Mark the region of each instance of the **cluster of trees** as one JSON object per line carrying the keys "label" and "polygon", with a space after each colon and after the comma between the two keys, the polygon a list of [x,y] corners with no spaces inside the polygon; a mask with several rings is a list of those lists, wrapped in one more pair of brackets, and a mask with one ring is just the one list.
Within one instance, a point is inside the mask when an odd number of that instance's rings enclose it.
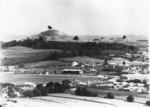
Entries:
{"label": "cluster of trees", "polygon": [[75,90],[75,95],[84,96],[88,96],[97,97],[98,95],[97,94],[90,91],[85,87],[77,87],[76,92]]}
{"label": "cluster of trees", "polygon": [[47,96],[48,93],[63,93],[70,90],[70,85],[68,85],[72,82],[71,81],[66,79],[67,80],[63,80],[62,83],[54,82],[56,83],[52,82],[47,83],[45,87],[44,88],[43,84],[37,84],[37,86],[32,90],[27,90],[22,93],[25,97],[29,97],[42,96]]}
{"label": "cluster of trees", "polygon": [[69,91],[70,87],[69,88],[69,84],[72,82],[68,80],[63,80],[62,83],[63,84],[61,84],[57,82],[54,83],[52,82],[47,83],[45,89],[46,89],[48,93],[64,93],[65,91]]}
{"label": "cluster of trees", "polygon": [[[35,39],[35,40],[29,38],[22,40],[18,41],[14,40],[9,42],[6,42],[2,44],[2,48],[4,48],[16,46],[23,46],[38,49],[59,49],[67,52],[69,53],[62,53],[66,56],[77,56],[75,55],[82,56],[100,56],[105,55],[110,53],[102,53],[105,51],[113,50],[111,51],[114,52],[118,51],[118,53],[122,51],[127,52],[137,52],[138,50],[138,48],[134,46],[131,46],[119,43],[103,43],[87,42],[70,42],[54,41],[45,41],[41,36],[39,39]],[[77,37],[74,39],[78,39]],[[57,54],[56,52],[55,54]]]}

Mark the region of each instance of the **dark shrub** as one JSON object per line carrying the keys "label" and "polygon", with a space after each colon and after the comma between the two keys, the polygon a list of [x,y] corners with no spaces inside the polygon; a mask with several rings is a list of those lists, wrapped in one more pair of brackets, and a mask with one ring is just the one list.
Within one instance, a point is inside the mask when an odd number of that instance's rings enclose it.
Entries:
{"label": "dark shrub", "polygon": [[77,87],[76,92],[75,90],[75,95],[86,96],[91,96],[96,97],[98,95],[96,94],[95,94],[88,90],[87,89],[86,87]]}
{"label": "dark shrub", "polygon": [[114,94],[110,92],[109,92],[106,97],[106,98],[113,99],[114,99]]}
{"label": "dark shrub", "polygon": [[81,90],[81,95],[84,96],[92,96],[92,92],[88,91],[86,87],[83,87]]}
{"label": "dark shrub", "polygon": [[150,100],[148,101],[146,101],[146,105],[150,106]]}
{"label": "dark shrub", "polygon": [[53,93],[54,91],[54,83],[52,82],[50,82],[46,84],[46,87],[45,87],[48,93]]}
{"label": "dark shrub", "polygon": [[64,84],[61,84],[60,87],[60,92],[62,93],[66,92],[66,88]]}
{"label": "dark shrub", "polygon": [[63,93],[69,88],[66,88],[67,84],[68,83],[64,81],[64,82],[65,83],[61,84],[57,82],[56,83],[50,82],[46,84],[46,87],[45,87],[48,93]]}
{"label": "dark shrub", "polygon": [[55,83],[54,84],[54,93],[60,93],[62,91],[61,88],[61,84],[57,82]]}
{"label": "dark shrub", "polygon": [[39,84],[35,87],[39,90],[40,90],[42,96],[46,96],[47,95],[47,91],[43,86],[42,84]]}
{"label": "dark shrub", "polygon": [[134,102],[134,97],[131,95],[130,94],[127,98],[127,101],[130,102]]}
{"label": "dark shrub", "polygon": [[99,95],[95,93],[94,92],[93,97],[97,97]]}
{"label": "dark shrub", "polygon": [[23,92],[24,97],[33,97],[34,96],[31,90],[27,90]]}
{"label": "dark shrub", "polygon": [[9,86],[8,89],[8,96],[11,98],[13,98],[17,96],[15,93],[15,89],[11,86]]}
{"label": "dark shrub", "polygon": [[4,88],[9,86],[14,87],[15,87],[15,85],[10,83],[1,83],[2,87],[4,87]]}
{"label": "dark shrub", "polygon": [[72,82],[70,80],[66,79],[62,81],[62,83],[64,86],[65,90],[69,91],[70,85],[68,85]]}
{"label": "dark shrub", "polygon": [[75,95],[81,95],[81,87],[77,87],[76,92],[75,90]]}
{"label": "dark shrub", "polygon": [[33,95],[36,96],[41,96],[41,91],[38,89],[36,88],[32,90]]}

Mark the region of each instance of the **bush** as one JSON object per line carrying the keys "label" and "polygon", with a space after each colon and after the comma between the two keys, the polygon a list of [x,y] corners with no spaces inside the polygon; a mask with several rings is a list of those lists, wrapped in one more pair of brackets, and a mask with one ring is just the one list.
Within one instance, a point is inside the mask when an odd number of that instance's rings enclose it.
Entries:
{"label": "bush", "polygon": [[41,96],[41,91],[38,89],[36,88],[32,90],[33,95],[36,96]]}
{"label": "bush", "polygon": [[95,97],[99,95],[96,94],[91,92],[92,91],[87,90],[87,88],[85,87],[78,87],[75,92],[75,95],[86,96],[91,96]]}
{"label": "bush", "polygon": [[13,87],[11,86],[9,86],[8,89],[8,96],[11,98],[15,98],[17,95],[16,96],[15,91]]}
{"label": "bush", "polygon": [[67,79],[66,79],[62,81],[62,83],[64,86],[65,90],[69,91],[70,87],[70,85],[71,81]]}
{"label": "bush", "polygon": [[130,94],[127,98],[127,101],[130,102],[134,102],[134,97],[131,95]]}
{"label": "bush", "polygon": [[146,101],[146,105],[150,106],[150,100],[148,101]]}
{"label": "bush", "polygon": [[27,90],[23,92],[24,97],[33,97],[34,96],[31,90]]}
{"label": "bush", "polygon": [[46,84],[46,87],[45,87],[48,93],[53,93],[54,91],[54,83],[52,82],[50,82]]}
{"label": "bush", "polygon": [[106,98],[113,99],[114,99],[114,94],[110,92],[109,92],[106,97]]}
{"label": "bush", "polygon": [[76,92],[75,90],[75,95],[81,95],[81,87],[77,87]]}
{"label": "bush", "polygon": [[39,90],[40,90],[42,96],[46,96],[47,95],[47,91],[43,86],[42,84],[39,84],[35,87]]}
{"label": "bush", "polygon": [[94,92],[93,97],[97,97],[99,95],[95,93]]}

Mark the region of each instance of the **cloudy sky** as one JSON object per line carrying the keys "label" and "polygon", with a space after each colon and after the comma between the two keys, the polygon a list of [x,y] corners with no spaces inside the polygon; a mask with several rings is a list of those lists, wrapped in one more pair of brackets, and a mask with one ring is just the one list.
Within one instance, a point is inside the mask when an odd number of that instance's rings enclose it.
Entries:
{"label": "cloudy sky", "polygon": [[50,25],[54,28],[64,32],[70,35],[125,35],[129,34],[140,35],[148,35],[148,0],[0,0],[0,40],[8,41],[8,40],[24,38],[26,36],[38,33],[47,29],[47,26]]}

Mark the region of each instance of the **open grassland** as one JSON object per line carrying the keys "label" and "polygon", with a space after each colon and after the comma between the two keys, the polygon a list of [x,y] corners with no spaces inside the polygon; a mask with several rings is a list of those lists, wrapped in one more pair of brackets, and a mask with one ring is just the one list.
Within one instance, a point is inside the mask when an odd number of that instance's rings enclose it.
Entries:
{"label": "open grassland", "polygon": [[43,75],[38,74],[34,75],[36,74],[18,74],[10,73],[0,72],[0,82],[3,83],[7,83],[18,84],[22,84],[26,82],[32,82],[36,84],[43,83],[41,84],[45,84],[51,81],[56,82],[60,82],[65,79],[70,79],[68,80],[75,81],[76,79],[80,80],[84,80],[82,81],[86,80],[91,79],[89,80],[97,79],[101,79],[99,78],[94,76],[90,76],[76,75],[56,75],[52,74],[48,75],[43,74]]}
{"label": "open grassland", "polygon": [[47,57],[49,54],[58,51],[56,52],[61,52],[61,50],[55,49],[39,49],[41,50],[37,49],[27,48],[25,47],[18,46],[14,47],[11,47],[7,49],[1,50],[0,52],[2,60],[2,64],[5,65],[13,65],[23,63],[28,63],[40,61]]}
{"label": "open grassland", "polygon": [[35,49],[19,46],[14,46],[16,47],[12,47],[2,50],[1,51],[2,58],[3,57],[9,58],[16,57],[14,58],[19,57],[28,57],[36,55],[39,55],[40,58],[41,55],[45,56],[45,55],[50,53],[51,52],[60,51],[62,50],[54,49]]}
{"label": "open grassland", "polygon": [[72,61],[70,62],[75,61],[83,63],[89,62],[87,63],[92,62],[100,62],[100,63],[104,62],[104,60],[95,58],[93,58],[85,56],[79,57],[81,56],[76,56],[78,57],[66,58],[61,58],[58,60],[67,61]]}
{"label": "open grassland", "polygon": [[24,64],[25,66],[25,68],[50,68],[55,67],[53,68],[62,67],[66,66],[67,68],[67,66],[72,64],[70,62],[60,61],[52,60],[48,60],[50,61],[43,61],[32,63],[28,63]]}

